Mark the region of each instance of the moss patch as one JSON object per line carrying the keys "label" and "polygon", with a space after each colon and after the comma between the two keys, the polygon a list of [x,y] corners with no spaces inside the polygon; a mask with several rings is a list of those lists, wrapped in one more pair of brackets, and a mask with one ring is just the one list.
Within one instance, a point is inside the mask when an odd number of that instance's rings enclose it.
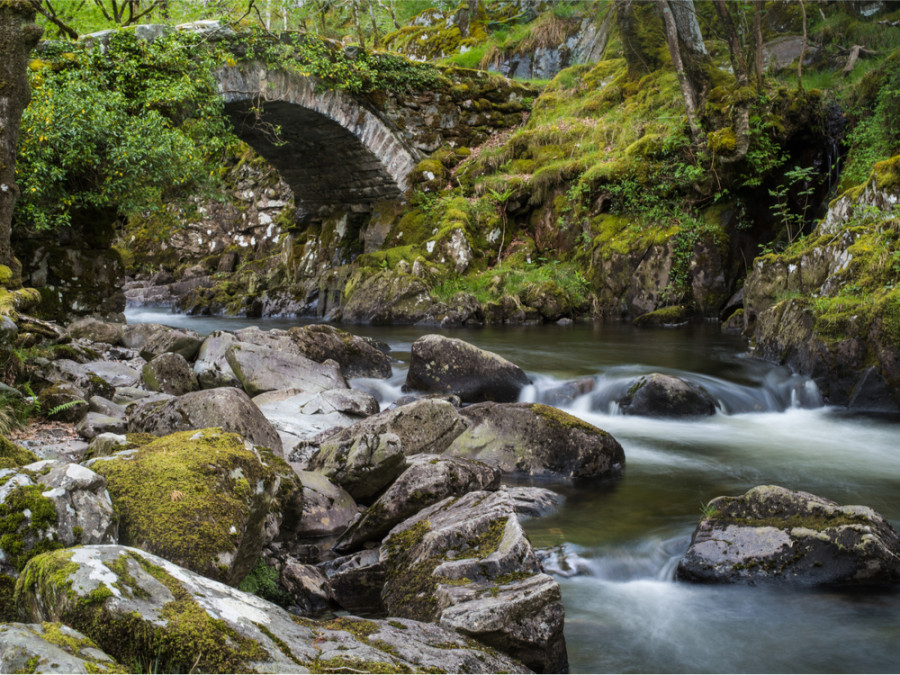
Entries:
{"label": "moss patch", "polygon": [[22,570],[31,558],[41,553],[61,548],[63,544],[55,539],[53,534],[46,532],[57,524],[57,512],[53,501],[41,495],[45,488],[39,485],[14,487],[0,506],[0,547],[6,555],[6,562],[18,570]]}
{"label": "moss patch", "polygon": [[20,467],[40,460],[34,453],[8,440],[4,436],[0,435],[0,469]]}

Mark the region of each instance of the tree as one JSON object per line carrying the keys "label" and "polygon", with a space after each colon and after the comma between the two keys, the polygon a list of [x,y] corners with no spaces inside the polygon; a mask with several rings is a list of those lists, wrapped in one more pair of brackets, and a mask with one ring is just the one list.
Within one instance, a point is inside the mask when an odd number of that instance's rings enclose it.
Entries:
{"label": "tree", "polygon": [[14,280],[20,277],[21,269],[12,252],[10,239],[13,211],[20,192],[15,179],[15,167],[19,128],[22,114],[30,99],[30,88],[27,76],[27,66],[31,49],[35,46],[42,33],[42,29],[33,23],[35,15],[33,6],[26,0],[0,0],[0,264],[8,266],[12,270]]}
{"label": "tree", "polygon": [[615,0],[614,5],[616,23],[621,39],[629,77],[636,79],[655,70],[661,64],[656,50],[664,38],[659,26],[659,18],[652,10],[652,4],[630,0]]}
{"label": "tree", "polygon": [[693,0],[657,0],[663,19],[667,44],[678,78],[692,136],[695,142],[699,141],[702,135],[699,119],[699,114],[705,102],[710,86],[710,78],[709,73],[711,61],[698,24]]}

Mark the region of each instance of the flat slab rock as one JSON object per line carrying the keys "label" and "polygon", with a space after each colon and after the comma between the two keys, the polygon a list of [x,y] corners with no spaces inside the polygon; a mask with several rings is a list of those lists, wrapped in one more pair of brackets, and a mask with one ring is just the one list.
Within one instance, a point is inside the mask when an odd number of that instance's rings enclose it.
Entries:
{"label": "flat slab rock", "polygon": [[[520,664],[440,626],[404,619],[366,620],[348,616],[322,623],[293,616],[270,602],[199,575],[141,550],[120,546],[91,546],[52,552],[33,559],[24,573],[19,595],[21,608],[32,621],[60,621],[82,631],[109,655],[123,663],[163,663],[167,672],[254,672],[265,673],[434,671],[445,672],[529,672]],[[143,640],[133,640],[135,633],[143,636]],[[217,649],[203,649],[213,643]]]}
{"label": "flat slab rock", "polygon": [[709,515],[702,520],[693,534],[690,547],[678,565],[677,576],[681,580],[713,583],[772,584],[851,586],[892,584],[900,582],[900,537],[885,519],[870,508],[863,506],[843,506],[806,492],[793,491],[777,486],[759,486],[738,497],[718,497],[706,506]]}

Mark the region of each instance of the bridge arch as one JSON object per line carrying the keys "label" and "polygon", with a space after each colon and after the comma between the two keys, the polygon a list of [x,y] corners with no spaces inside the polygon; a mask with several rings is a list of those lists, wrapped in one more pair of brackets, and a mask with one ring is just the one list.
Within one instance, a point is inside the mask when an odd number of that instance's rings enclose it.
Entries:
{"label": "bridge arch", "polygon": [[[381,119],[370,107],[343,90],[317,91],[315,79],[278,69],[271,69],[260,62],[218,69],[216,77],[226,112],[233,121],[236,133],[276,168],[295,194],[299,220],[313,219],[326,214],[336,205],[348,205],[365,210],[377,201],[399,198],[409,186],[409,176],[420,158],[419,153],[405,142],[398,130]],[[272,131],[276,127],[280,129],[277,135]]]}

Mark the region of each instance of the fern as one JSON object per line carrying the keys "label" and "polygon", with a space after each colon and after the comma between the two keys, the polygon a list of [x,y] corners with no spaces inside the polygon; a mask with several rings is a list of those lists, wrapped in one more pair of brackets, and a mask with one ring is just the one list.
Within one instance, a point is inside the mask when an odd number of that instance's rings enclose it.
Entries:
{"label": "fern", "polygon": [[56,406],[49,410],[47,414],[48,418],[58,414],[64,411],[83,403],[88,403],[82,399],[76,399]]}

